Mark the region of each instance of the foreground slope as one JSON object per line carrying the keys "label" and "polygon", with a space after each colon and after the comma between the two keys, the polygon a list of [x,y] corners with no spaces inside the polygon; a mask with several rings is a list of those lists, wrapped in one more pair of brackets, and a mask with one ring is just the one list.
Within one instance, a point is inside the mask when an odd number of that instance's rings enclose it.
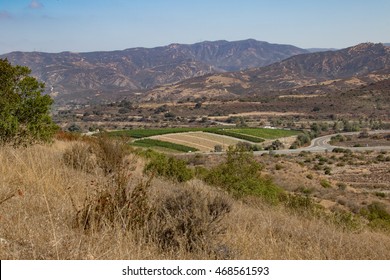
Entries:
{"label": "foreground slope", "polygon": [[[231,205],[231,211],[218,221],[218,234],[209,245],[212,250],[194,251],[169,247],[165,250],[142,234],[137,234],[136,230],[128,231],[119,225],[109,227],[96,227],[95,230],[84,231],[77,226],[75,219],[78,215],[77,209],[84,204],[93,206],[92,201],[87,199],[88,195],[101,194],[104,189],[115,178],[101,175],[91,164],[88,169],[79,170],[65,164],[64,155],[72,146],[83,144],[76,142],[57,142],[51,146],[37,146],[16,150],[12,148],[0,148],[0,170],[1,200],[0,255],[1,259],[215,259],[390,259],[389,235],[382,233],[376,233],[366,229],[353,231],[346,230],[328,222],[306,214],[268,205],[256,198],[250,197],[243,200],[236,200],[224,193],[197,180],[184,183],[176,183],[156,178],[151,182],[148,191],[148,203],[155,206],[164,200],[175,206],[173,198],[178,193],[186,194],[185,199],[190,204],[181,203],[181,208],[167,208],[163,211],[181,210],[177,213],[176,220],[187,219],[184,215],[179,215],[194,205],[201,208],[203,201],[192,200],[198,198],[213,199]],[[141,180],[147,180],[142,173],[142,159],[130,157],[127,171],[130,175],[129,190],[132,194]],[[100,207],[105,207],[103,202],[96,201]],[[141,207],[145,207],[142,200],[137,202]],[[134,208],[136,214],[144,208]]]}

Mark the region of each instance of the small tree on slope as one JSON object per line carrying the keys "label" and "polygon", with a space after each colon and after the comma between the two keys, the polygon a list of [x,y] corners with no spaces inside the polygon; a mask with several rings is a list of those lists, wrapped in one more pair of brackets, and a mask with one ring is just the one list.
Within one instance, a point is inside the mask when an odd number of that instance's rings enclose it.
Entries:
{"label": "small tree on slope", "polygon": [[16,66],[12,66],[7,59],[0,59],[0,145],[6,145],[8,144],[16,146],[50,141],[58,128],[53,122],[49,114],[50,107],[53,102],[52,98],[47,95],[43,95],[45,85],[30,75],[31,71],[28,67]]}

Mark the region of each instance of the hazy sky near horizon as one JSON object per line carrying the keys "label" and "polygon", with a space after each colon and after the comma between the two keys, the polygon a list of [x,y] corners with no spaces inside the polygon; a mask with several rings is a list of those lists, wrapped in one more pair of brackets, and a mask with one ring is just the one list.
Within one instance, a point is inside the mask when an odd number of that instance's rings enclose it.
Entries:
{"label": "hazy sky near horizon", "polygon": [[68,51],[79,52],[110,50],[117,50],[135,47],[153,47],[167,45],[171,43],[192,43],[204,41],[225,40],[231,41],[251,38],[272,43],[289,44],[304,48],[319,47],[343,48],[363,42],[390,42],[390,0],[212,0],[0,0],[0,54],[16,51],[31,51],[54,52]]}

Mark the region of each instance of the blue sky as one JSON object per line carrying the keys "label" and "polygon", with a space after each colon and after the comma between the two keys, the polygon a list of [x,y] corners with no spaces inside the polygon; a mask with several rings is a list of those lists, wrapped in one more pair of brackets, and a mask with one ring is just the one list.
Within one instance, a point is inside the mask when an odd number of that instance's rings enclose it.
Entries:
{"label": "blue sky", "polygon": [[390,42],[390,0],[384,0],[233,0],[22,0],[0,0],[0,54],[15,51],[34,51],[53,52],[70,51],[79,52],[103,50],[115,50],[136,47],[152,47],[166,45],[172,43],[193,43],[208,40],[240,40],[250,38],[275,43],[290,44],[305,48],[316,47],[326,47],[343,48],[363,42]]}

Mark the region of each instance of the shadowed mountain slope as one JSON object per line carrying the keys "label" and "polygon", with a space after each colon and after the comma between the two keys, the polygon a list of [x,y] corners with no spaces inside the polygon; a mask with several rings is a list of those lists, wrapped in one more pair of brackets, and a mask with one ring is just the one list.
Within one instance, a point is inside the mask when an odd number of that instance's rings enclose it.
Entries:
{"label": "shadowed mountain slope", "polygon": [[262,67],[298,54],[309,52],[290,45],[277,45],[250,39],[232,42],[225,41],[205,42],[188,45],[180,44],[172,44],[168,46],[152,48],[134,48],[118,51],[79,53],[64,52],[60,53],[25,52],[14,52],[0,56],[2,58],[7,58],[13,64],[29,66],[36,77],[45,82],[56,98],[72,100],[81,96],[106,97],[123,93],[124,94],[152,88],[158,85],[169,84],[210,73],[215,73],[229,71],[236,71],[256,67]]}

